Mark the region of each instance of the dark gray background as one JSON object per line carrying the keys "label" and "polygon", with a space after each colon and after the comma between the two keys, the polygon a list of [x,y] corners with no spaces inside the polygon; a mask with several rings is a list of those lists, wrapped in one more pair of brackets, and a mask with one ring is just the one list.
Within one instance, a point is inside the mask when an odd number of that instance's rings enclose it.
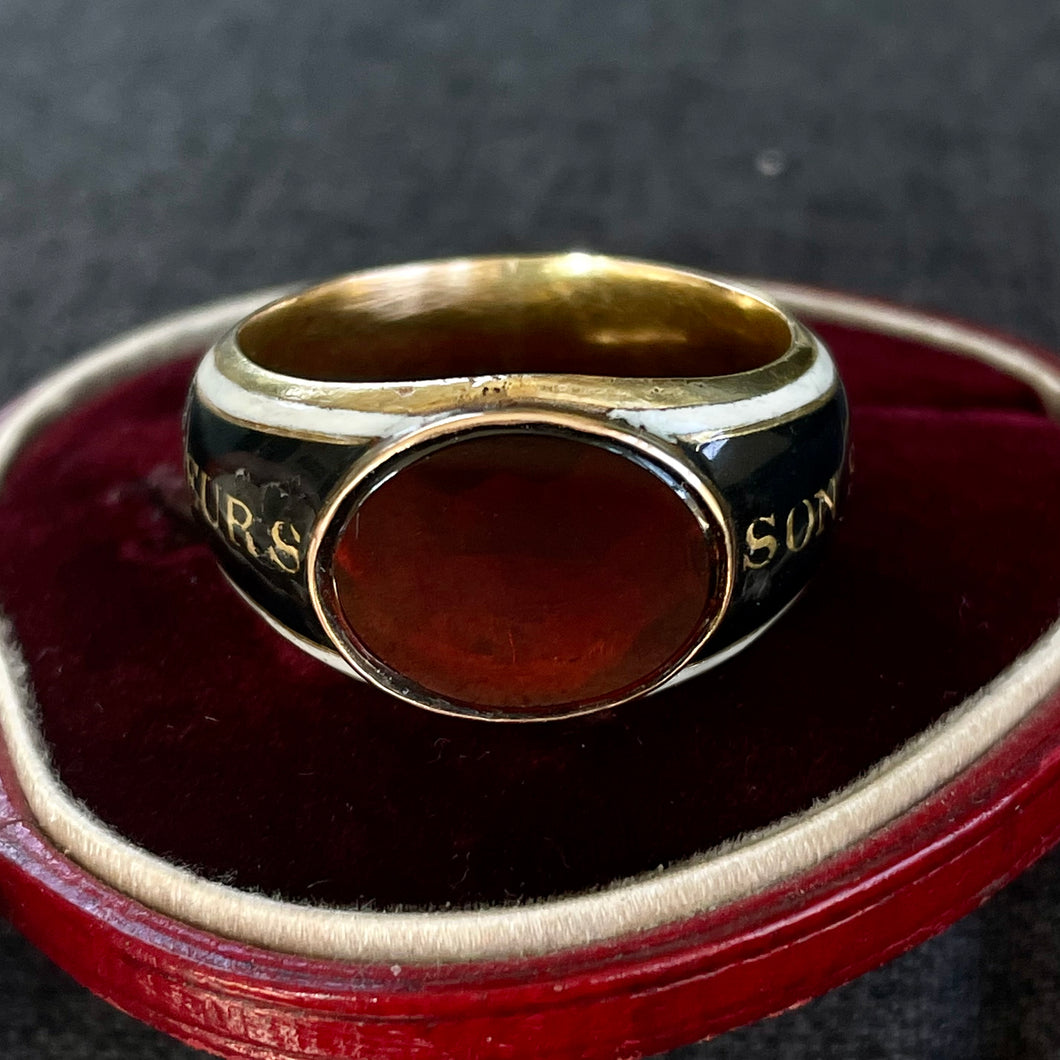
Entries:
{"label": "dark gray background", "polygon": [[[395,0],[185,0],[167,5],[121,0],[0,0],[0,397],[124,327],[222,294],[374,264],[459,253],[579,247],[826,285],[972,318],[1056,347],[1060,212],[1060,26],[1055,5],[1029,0],[907,4],[814,0],[797,3],[564,0],[399,3]],[[682,1057],[1038,1058],[1060,1056],[1060,858],[1052,856],[956,928],[889,965],[797,1011],[683,1052]],[[199,1056],[117,1013],[75,985],[6,928],[0,928],[0,1056],[7,1060],[171,1058]]]}

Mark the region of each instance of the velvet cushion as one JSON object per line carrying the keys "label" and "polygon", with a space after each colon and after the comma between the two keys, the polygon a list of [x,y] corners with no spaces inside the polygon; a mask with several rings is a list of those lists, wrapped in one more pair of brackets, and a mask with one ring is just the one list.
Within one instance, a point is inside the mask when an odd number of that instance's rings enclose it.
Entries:
{"label": "velvet cushion", "polygon": [[123,383],[54,424],[26,450],[0,495],[0,601],[23,648],[56,772],[76,798],[129,840],[214,879],[281,897],[371,908],[432,908],[519,901],[591,888],[683,859],[802,809],[858,776],[999,672],[1056,618],[1060,563],[1060,432],[1029,389],[980,364],[903,341],[832,326],[820,328],[837,355],[851,396],[855,468],[840,530],[826,566],[797,607],[742,656],[691,682],[605,714],[544,725],[491,725],[421,712],[336,673],[280,639],[232,593],[191,522],[181,473],[180,412],[193,361],[184,360]]}

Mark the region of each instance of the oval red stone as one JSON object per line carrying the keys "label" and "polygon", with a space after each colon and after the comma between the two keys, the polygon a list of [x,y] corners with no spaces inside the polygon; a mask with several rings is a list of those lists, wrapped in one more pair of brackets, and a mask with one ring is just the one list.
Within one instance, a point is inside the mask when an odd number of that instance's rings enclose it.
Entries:
{"label": "oval red stone", "polygon": [[724,563],[720,534],[705,526],[669,481],[639,462],[592,442],[549,434],[511,431],[476,435],[433,449],[382,481],[347,517],[334,546],[333,573],[336,598],[349,637],[360,650],[437,698],[474,712],[540,716],[562,714],[626,698],[655,682],[698,642],[719,605]]}

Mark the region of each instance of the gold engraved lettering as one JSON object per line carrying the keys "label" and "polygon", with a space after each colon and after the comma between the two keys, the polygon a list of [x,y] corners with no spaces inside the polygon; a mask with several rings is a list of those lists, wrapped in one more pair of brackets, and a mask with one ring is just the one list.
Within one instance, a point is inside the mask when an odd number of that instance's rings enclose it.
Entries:
{"label": "gold engraved lettering", "polygon": [[[298,546],[301,541],[301,535],[296,527],[282,520],[278,520],[272,524],[270,535],[273,545],[268,548],[266,555],[276,566],[287,573],[294,574],[298,572],[301,566],[301,555]],[[283,527],[288,527],[294,544],[290,544],[283,539]]]}
{"label": "gold engraved lettering", "polygon": [[826,488],[816,491],[813,498],[817,501],[816,511],[817,525],[816,534],[819,535],[824,532],[826,512],[834,519],[835,518],[837,501],[837,476],[833,475]]}
{"label": "gold engraved lettering", "polygon": [[[801,500],[789,511],[784,519],[783,544],[788,552],[797,553],[805,549],[812,539],[824,532],[828,519],[836,520],[838,504],[838,472],[830,478],[825,487],[816,491],[812,496]],[[781,548],[781,541],[772,533],[764,532],[766,527],[775,528],[777,523],[775,513],[754,518],[748,525],[745,536],[746,550],[742,559],[742,569],[749,571],[760,570],[773,562]]]}
{"label": "gold engraved lettering", "polygon": [[[185,470],[195,498],[195,505],[206,523],[234,548],[286,575],[297,575],[303,567],[302,543],[306,532],[285,512],[286,517],[269,522],[263,518],[262,488],[253,483],[244,472],[238,471],[213,479],[189,455],[185,462]],[[313,514],[301,501],[294,504],[295,512],[304,516],[306,523],[312,523]]]}
{"label": "gold engraved lettering", "polygon": [[805,548],[813,535],[815,527],[815,513],[814,506],[808,498],[801,501],[801,506],[805,508],[807,516],[807,524],[801,538],[796,535],[795,530],[796,513],[800,510],[798,506],[789,511],[786,522],[786,544],[789,551],[798,552]]}
{"label": "gold engraved lettering", "polygon": [[[200,509],[206,522],[215,529],[219,529],[220,523],[220,491],[216,483],[205,474],[200,472],[198,487],[198,498]],[[211,515],[207,497],[208,492],[213,494],[213,514]]]}
{"label": "gold engraved lettering", "polygon": [[201,473],[200,468],[190,454],[191,453],[185,453],[185,473],[188,484],[193,493],[197,493],[197,485],[199,477]]}
{"label": "gold engraved lettering", "polygon": [[[778,542],[774,535],[767,533],[759,535],[756,531],[756,527],[759,523],[775,528],[775,515],[772,514],[756,518],[748,527],[746,534],[747,551],[743,557],[743,569],[748,570],[757,570],[766,566],[774,557],[778,548]],[[765,557],[759,560],[752,559],[752,554],[763,550],[767,551]]]}
{"label": "gold engraved lettering", "polygon": [[[249,530],[255,520],[252,511],[244,502],[230,495],[226,495],[226,526],[229,539],[233,545],[239,545],[236,534],[237,529],[242,532],[243,546],[252,557],[257,557],[258,553]],[[236,518],[236,507],[242,510],[242,520]]]}

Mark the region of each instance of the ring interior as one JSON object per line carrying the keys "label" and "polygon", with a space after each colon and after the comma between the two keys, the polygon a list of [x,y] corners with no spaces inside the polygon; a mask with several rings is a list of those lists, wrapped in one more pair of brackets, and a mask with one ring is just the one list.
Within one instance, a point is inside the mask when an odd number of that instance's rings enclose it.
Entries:
{"label": "ring interior", "polygon": [[243,353],[259,367],[289,376],[333,382],[392,382],[516,373],[566,374],[620,377],[692,378],[734,374],[761,368],[781,358],[793,344],[793,330],[783,312],[756,295],[698,275],[664,267],[581,254],[559,256],[457,260],[377,270],[326,283],[266,307],[239,326],[237,341]]}

